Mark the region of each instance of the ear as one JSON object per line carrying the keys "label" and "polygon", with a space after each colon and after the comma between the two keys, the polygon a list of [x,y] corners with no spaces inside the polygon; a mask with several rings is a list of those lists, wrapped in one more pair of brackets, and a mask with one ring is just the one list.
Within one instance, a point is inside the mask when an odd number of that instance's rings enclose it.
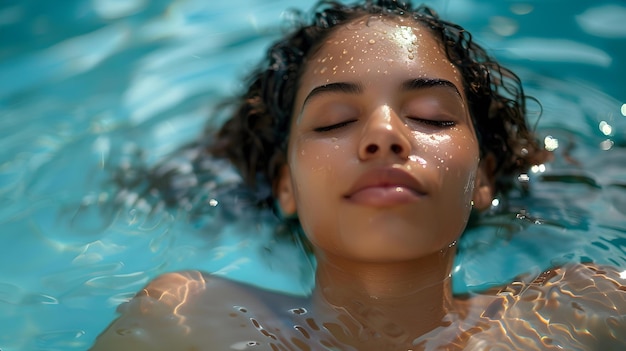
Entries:
{"label": "ear", "polygon": [[495,170],[496,164],[495,159],[492,155],[488,155],[480,161],[475,180],[474,192],[472,197],[474,208],[480,211],[485,210],[491,206],[493,200],[495,189]]}
{"label": "ear", "polygon": [[284,165],[280,168],[278,179],[275,184],[274,192],[274,196],[277,201],[277,204],[283,217],[287,217],[291,216],[295,214],[297,209],[293,188],[290,170],[288,165]]}

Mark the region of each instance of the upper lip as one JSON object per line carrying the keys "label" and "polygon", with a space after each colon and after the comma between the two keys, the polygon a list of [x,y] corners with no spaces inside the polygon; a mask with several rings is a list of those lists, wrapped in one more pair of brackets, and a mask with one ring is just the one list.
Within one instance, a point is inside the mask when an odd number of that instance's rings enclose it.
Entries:
{"label": "upper lip", "polygon": [[414,177],[404,169],[389,167],[390,168],[375,169],[365,173],[357,179],[345,196],[347,198],[364,189],[374,187],[402,187],[410,190],[419,195],[425,195],[426,192],[422,184]]}

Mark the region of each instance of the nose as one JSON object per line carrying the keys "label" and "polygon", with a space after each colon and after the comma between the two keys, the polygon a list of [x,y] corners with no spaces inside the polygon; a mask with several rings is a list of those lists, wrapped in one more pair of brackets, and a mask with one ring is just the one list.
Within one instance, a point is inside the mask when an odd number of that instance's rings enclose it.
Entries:
{"label": "nose", "polygon": [[364,160],[381,157],[395,156],[401,159],[407,159],[410,154],[411,144],[405,132],[405,128],[404,124],[396,114],[386,105],[374,111],[365,124],[359,147],[359,159]]}

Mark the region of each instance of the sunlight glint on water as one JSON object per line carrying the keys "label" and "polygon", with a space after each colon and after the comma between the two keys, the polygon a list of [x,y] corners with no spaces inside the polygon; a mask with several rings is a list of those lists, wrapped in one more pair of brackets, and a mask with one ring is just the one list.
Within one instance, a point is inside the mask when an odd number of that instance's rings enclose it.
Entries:
{"label": "sunlight glint on water", "polygon": [[[186,205],[206,211],[196,218],[183,210],[168,212],[148,194],[117,194],[110,181],[113,169],[125,165],[151,164],[198,134],[216,101],[240,89],[239,82],[262,54],[270,38],[275,37],[293,2],[240,0],[234,2],[113,0],[69,1],[60,4],[31,1],[0,4],[0,182],[0,220],[4,235],[0,250],[0,350],[84,350],[114,317],[114,307],[132,297],[148,280],[163,272],[195,267],[262,286],[305,295],[311,287],[312,264],[288,243],[271,241],[274,223],[266,214],[255,217],[253,225],[232,224],[232,217],[249,210],[247,205],[235,202],[225,189],[239,180],[234,172],[219,165],[221,172]],[[455,268],[454,284],[457,292],[497,286],[524,272],[539,272],[552,265],[584,260],[626,267],[626,152],[626,107],[623,86],[626,76],[623,27],[619,21],[626,8],[621,1],[598,2],[495,3],[488,1],[448,0],[439,9],[441,14],[466,26],[499,57],[512,65],[525,81],[528,92],[541,100],[544,114],[539,124],[543,139],[549,135],[556,159],[524,177],[535,190],[530,199],[509,201],[513,210],[490,218],[484,226],[470,230],[459,244],[461,252]],[[506,199],[498,199],[494,212],[506,206]],[[312,1],[298,2],[299,8],[308,8]],[[539,110],[530,104],[531,116]],[[120,199],[126,206],[112,205]],[[180,181],[193,181],[193,175]]]}

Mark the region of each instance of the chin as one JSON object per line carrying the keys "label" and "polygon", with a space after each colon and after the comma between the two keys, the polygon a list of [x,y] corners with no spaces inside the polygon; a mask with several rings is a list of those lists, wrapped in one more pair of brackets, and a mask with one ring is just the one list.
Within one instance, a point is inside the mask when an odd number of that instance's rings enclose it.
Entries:
{"label": "chin", "polygon": [[397,261],[415,259],[436,253],[447,247],[459,237],[457,236],[443,236],[428,230],[416,230],[413,225],[411,228],[381,228],[377,230],[374,228],[362,231],[358,235],[351,237],[342,236],[343,246],[352,251],[352,255],[359,257],[365,260],[380,261]]}

